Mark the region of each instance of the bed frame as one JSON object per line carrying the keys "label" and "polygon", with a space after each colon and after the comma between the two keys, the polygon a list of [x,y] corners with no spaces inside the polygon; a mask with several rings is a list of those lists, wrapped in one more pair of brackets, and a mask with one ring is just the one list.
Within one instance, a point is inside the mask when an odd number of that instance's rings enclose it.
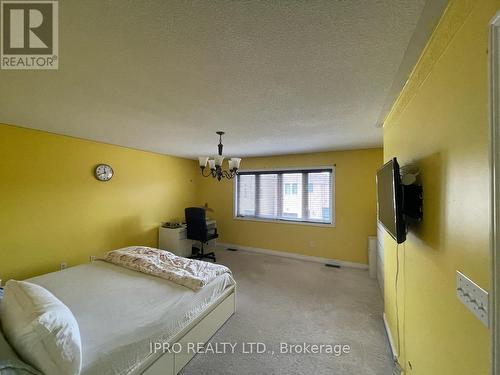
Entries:
{"label": "bed frame", "polygon": [[162,354],[157,358],[146,364],[144,370],[137,372],[146,375],[176,375],[193,358],[195,354],[186,350],[187,343],[207,343],[209,340],[235,312],[235,287],[233,286],[227,290],[212,304],[201,314],[170,340],[170,344],[179,343],[182,345],[182,351],[178,353],[168,352]]}

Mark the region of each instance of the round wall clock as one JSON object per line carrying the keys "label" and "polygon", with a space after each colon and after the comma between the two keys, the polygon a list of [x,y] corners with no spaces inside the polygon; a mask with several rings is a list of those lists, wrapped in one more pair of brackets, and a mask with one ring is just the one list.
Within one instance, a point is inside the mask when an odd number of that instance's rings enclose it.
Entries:
{"label": "round wall clock", "polygon": [[102,181],[108,181],[112,178],[114,173],[112,167],[106,164],[100,164],[96,166],[95,171],[95,176],[97,180]]}

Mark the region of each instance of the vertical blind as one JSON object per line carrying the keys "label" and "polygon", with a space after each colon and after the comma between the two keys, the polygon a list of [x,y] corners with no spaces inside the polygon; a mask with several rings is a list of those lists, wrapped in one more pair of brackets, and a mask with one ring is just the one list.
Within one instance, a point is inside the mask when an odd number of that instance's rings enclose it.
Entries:
{"label": "vertical blind", "polygon": [[301,170],[245,171],[239,172],[236,179],[235,200],[236,204],[235,211],[237,217],[306,222],[332,224],[333,220],[333,181],[334,177],[333,168],[313,168]]}

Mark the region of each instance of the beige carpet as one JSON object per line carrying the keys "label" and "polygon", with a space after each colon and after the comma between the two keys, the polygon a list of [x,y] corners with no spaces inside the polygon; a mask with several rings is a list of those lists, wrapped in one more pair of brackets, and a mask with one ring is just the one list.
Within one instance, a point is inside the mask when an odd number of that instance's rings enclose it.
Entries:
{"label": "beige carpet", "polygon": [[[234,354],[199,354],[181,371],[182,375],[199,374],[315,374],[392,375],[394,370],[382,319],[383,304],[377,283],[368,277],[368,271],[345,268],[338,269],[326,267],[320,264],[239,251],[217,250],[217,261],[231,268],[237,282],[237,311],[211,339],[211,344],[220,343],[237,343]],[[280,354],[280,343],[305,343],[313,344],[341,344],[350,346],[350,353],[339,356],[331,354]],[[242,352],[242,342],[262,342],[267,346],[264,354],[246,354]]]}

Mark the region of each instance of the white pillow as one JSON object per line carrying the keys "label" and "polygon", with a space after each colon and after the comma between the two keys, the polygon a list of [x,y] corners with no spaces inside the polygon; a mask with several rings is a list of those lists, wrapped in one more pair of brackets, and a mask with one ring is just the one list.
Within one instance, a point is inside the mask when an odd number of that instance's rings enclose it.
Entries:
{"label": "white pillow", "polygon": [[1,306],[1,318],[3,330],[11,345],[24,360],[45,374],[78,375],[81,371],[82,353],[80,331],[76,320],[70,310],[52,294],[41,286],[27,282],[10,280],[5,286],[4,295]]}

